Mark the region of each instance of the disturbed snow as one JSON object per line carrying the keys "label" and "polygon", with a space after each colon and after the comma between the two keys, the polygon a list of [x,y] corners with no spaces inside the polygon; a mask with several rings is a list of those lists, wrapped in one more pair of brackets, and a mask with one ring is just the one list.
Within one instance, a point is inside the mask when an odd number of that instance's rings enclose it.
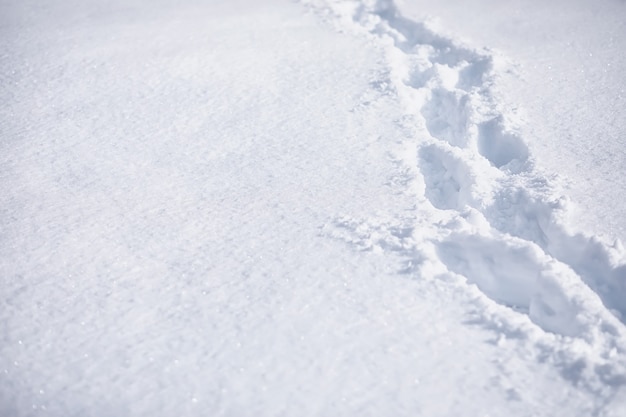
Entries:
{"label": "disturbed snow", "polygon": [[626,252],[619,241],[609,243],[576,229],[568,200],[554,177],[539,169],[517,115],[498,95],[498,76],[510,70],[508,60],[487,50],[476,50],[404,16],[391,1],[230,2],[173,1],[137,2],[65,2],[42,9],[34,2],[2,2],[2,63],[2,246],[2,343],[0,347],[0,410],[3,415],[410,415],[619,416],[626,410]]}
{"label": "disturbed snow", "polygon": [[536,160],[537,166],[554,174],[560,174],[568,196],[577,204],[576,225],[594,234],[626,240],[626,204],[621,204],[619,196],[626,194],[626,177],[622,174],[626,166],[626,120],[621,112],[626,106],[626,53],[626,3],[622,0],[591,1],[585,0],[553,0],[545,2],[530,0],[448,0],[435,2],[428,0],[406,0],[397,3],[403,14],[421,20],[425,19],[438,31],[461,35],[469,43],[496,49],[510,61],[506,71],[498,73],[499,100],[516,109],[517,117],[524,121],[518,126],[533,154],[542,156]]}

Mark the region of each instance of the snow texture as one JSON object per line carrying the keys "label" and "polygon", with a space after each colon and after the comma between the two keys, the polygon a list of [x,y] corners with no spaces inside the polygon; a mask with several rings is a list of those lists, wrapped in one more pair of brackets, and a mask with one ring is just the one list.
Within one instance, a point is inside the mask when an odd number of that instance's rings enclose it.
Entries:
{"label": "snow texture", "polygon": [[498,77],[511,64],[495,51],[472,48],[404,15],[392,0],[333,0],[204,2],[200,1],[62,2],[0,2],[2,45],[2,195],[0,394],[1,416],[210,415],[395,415],[622,416],[626,410],[626,249],[575,227],[571,204],[554,178],[539,167],[516,113],[500,100]]}

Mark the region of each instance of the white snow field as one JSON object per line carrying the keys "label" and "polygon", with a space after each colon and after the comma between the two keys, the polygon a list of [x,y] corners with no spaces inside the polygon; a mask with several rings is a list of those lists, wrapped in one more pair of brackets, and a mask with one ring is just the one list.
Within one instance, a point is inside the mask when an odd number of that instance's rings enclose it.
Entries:
{"label": "white snow field", "polygon": [[[619,107],[612,110],[614,124],[601,139],[611,154],[599,160],[599,149],[585,153],[589,123],[543,118],[541,105],[586,106],[557,73],[543,84],[527,64],[533,58],[497,42],[493,20],[508,18],[502,10],[490,16],[491,0],[473,0],[469,17],[486,21],[452,27],[464,17],[460,3],[375,0],[239,0],[231,1],[171,0],[0,0],[1,171],[0,312],[0,416],[626,416],[626,251],[623,246],[624,124]],[[620,102],[623,79],[613,85],[596,92]],[[522,22],[535,17],[534,1],[519,1]],[[506,34],[514,46],[534,43],[512,32]],[[563,12],[566,17],[587,9],[583,1]],[[600,104],[583,112],[589,119],[605,110]],[[523,84],[546,87],[523,93],[516,80]],[[606,161],[614,170],[595,166]]]}

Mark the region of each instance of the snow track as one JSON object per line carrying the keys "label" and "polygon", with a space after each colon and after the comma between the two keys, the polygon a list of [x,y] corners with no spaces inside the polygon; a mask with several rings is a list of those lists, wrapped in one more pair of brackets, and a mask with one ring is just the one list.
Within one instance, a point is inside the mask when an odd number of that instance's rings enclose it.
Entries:
{"label": "snow track", "polygon": [[[327,233],[356,245],[360,249],[377,249],[401,254],[409,266],[406,270],[421,278],[437,277],[463,285],[474,284],[489,301],[484,304],[484,321],[493,323],[523,315],[544,332],[534,338],[567,376],[581,366],[589,371],[586,380],[590,387],[626,384],[626,347],[624,321],[626,317],[626,255],[620,242],[610,245],[595,237],[576,232],[570,225],[568,201],[559,191],[557,180],[536,169],[528,147],[515,125],[515,113],[498,102],[496,91],[497,73],[507,70],[505,60],[489,51],[476,51],[435,33],[424,24],[402,16],[392,1],[312,1],[306,3],[340,29],[368,37],[386,52],[389,79],[377,80],[376,85],[386,84],[403,104],[404,113],[397,121],[407,133],[400,141],[405,150],[396,156],[406,168],[406,191],[415,193],[417,211],[413,220],[401,219],[394,225],[341,217]],[[493,316],[493,302],[505,308]],[[530,327],[508,332],[535,332]]]}
{"label": "snow track", "polygon": [[392,1],[182,0],[73,0],[54,2],[0,0],[2,92],[0,173],[3,181],[0,251],[0,416],[427,416],[626,416],[625,255],[621,244],[576,232],[569,201],[560,195],[559,180],[543,172],[533,138],[507,102],[511,65],[492,51],[473,49],[401,14]]}

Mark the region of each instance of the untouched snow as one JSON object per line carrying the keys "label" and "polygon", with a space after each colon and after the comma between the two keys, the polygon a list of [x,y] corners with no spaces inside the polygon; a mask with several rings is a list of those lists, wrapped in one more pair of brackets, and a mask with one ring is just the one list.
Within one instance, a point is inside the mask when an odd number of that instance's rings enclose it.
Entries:
{"label": "untouched snow", "polygon": [[[1,55],[2,208],[1,273],[0,416],[217,415],[388,416],[623,416],[626,409],[626,251],[598,216],[581,226],[577,216],[595,208],[587,199],[575,210],[562,183],[604,172],[592,169],[595,153],[579,163],[580,177],[553,176],[561,160],[554,156],[564,136],[543,147],[537,137],[555,128],[547,119],[528,129],[537,101],[519,96],[532,109],[526,119],[516,107],[512,79],[520,74],[518,57],[461,43],[451,32],[413,18],[420,2],[362,1],[111,1],[16,2],[0,1]],[[580,147],[568,147],[564,159],[570,161],[583,155]],[[620,177],[619,154],[607,159]],[[583,126],[565,124],[560,127],[584,134]],[[441,13],[459,13],[452,6]]]}

